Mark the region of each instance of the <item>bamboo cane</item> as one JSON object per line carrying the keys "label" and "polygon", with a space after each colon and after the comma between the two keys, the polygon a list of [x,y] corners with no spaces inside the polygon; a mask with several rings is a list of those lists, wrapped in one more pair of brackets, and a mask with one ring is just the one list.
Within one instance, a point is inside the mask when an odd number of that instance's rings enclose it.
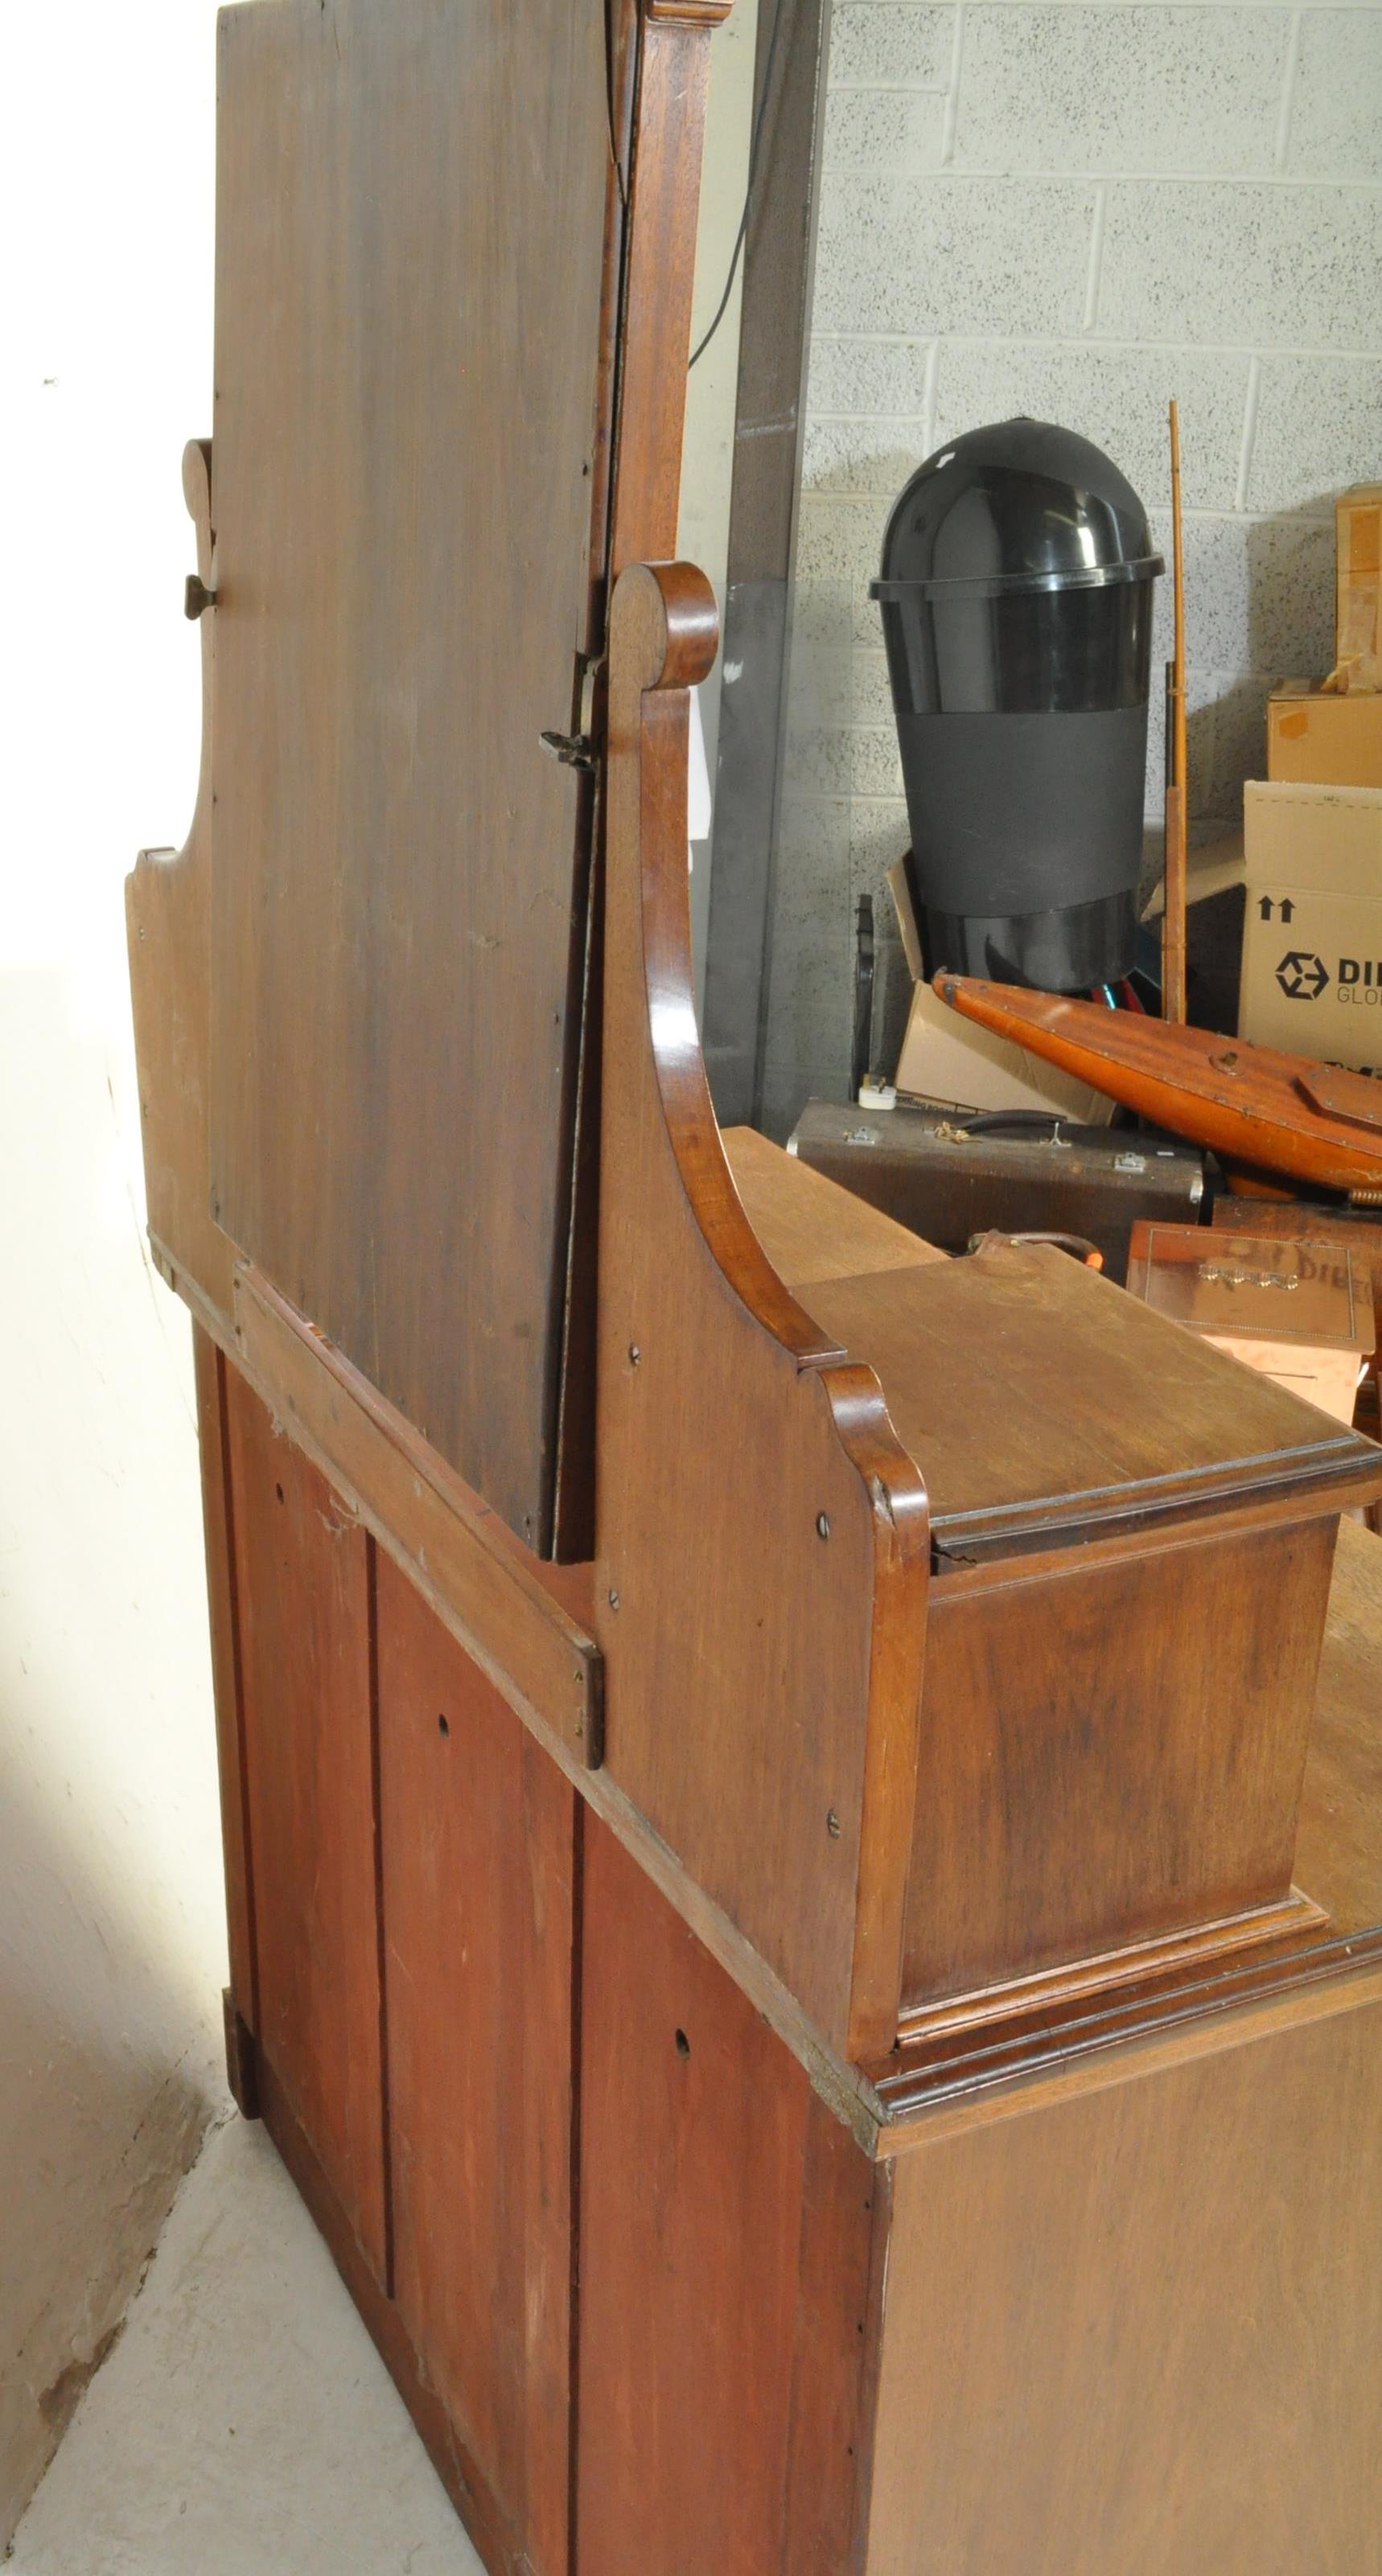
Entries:
{"label": "bamboo cane", "polygon": [[1174,657],[1167,669],[1167,782],[1165,796],[1165,895],[1163,919],[1163,1018],[1182,1024],[1186,1018],[1187,753],[1184,588],[1180,450],[1177,402],[1173,398],[1169,404],[1174,588]]}

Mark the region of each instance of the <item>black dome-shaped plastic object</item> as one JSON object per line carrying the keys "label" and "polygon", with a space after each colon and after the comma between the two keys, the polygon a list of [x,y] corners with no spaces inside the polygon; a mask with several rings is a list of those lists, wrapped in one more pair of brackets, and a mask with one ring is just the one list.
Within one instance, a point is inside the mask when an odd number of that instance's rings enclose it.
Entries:
{"label": "black dome-shaped plastic object", "polygon": [[1160,571],[1140,499],[1110,459],[1084,438],[1052,425],[1020,419],[967,433],[926,461],[905,487],[889,520],[875,596],[881,607],[930,964],[1051,989],[1080,991],[1131,970],[1143,813],[1153,580]]}
{"label": "black dome-shaped plastic object", "polygon": [[926,461],[903,489],[888,524],[882,558],[883,581],[1083,588],[1146,578],[1162,567],[1153,554],[1145,510],[1131,486],[1103,452],[1073,432],[1033,420],[1019,419],[967,433]]}

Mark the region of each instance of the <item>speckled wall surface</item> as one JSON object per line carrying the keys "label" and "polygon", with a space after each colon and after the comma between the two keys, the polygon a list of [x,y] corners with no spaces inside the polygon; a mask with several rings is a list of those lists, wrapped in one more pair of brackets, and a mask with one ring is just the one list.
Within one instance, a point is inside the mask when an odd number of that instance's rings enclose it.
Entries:
{"label": "speckled wall surface", "polygon": [[[834,0],[798,552],[798,580],[768,1002],[764,1126],[785,1135],[807,1095],[844,1098],[848,1069],[855,897],[872,890],[880,935],[875,1061],[893,1059],[909,994],[883,875],[908,838],[877,611],[867,598],[890,502],[917,463],[951,435],[1019,411],[1063,422],[1106,446],[1145,497],[1168,559],[1166,398],[1178,396],[1184,446],[1192,813],[1235,821],[1243,777],[1262,773],[1264,696],[1272,676],[1325,671],[1332,657],[1333,492],[1382,469],[1382,5],[1291,8],[990,0],[936,8],[901,0]],[[1160,805],[1161,707],[1154,677],[1148,807]],[[1169,586],[1162,583],[1154,675],[1169,651]]]}

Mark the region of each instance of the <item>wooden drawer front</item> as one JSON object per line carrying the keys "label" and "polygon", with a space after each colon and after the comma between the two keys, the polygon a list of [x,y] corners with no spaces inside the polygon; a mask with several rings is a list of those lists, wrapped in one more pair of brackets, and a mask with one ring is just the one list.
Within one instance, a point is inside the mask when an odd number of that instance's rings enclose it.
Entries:
{"label": "wooden drawer front", "polygon": [[257,2040],[378,2278],[386,2276],[386,2217],[370,1635],[370,1543],[314,1467],[275,1427],[268,1412],[234,1369],[226,1369],[226,1397],[251,1883],[257,1970]]}
{"label": "wooden drawer front", "polygon": [[381,1554],[376,1571],[387,2053],[396,2303],[413,2347],[533,2576],[561,2576],[568,2564],[574,1866],[577,1806],[572,1788],[398,1570]]}
{"label": "wooden drawer front", "polygon": [[1301,1784],[1337,1524],[1333,1519],[1216,1539],[969,1590],[947,1600],[944,1584],[932,1588],[916,1817],[904,1956],[903,2007],[929,2003],[1282,1900],[1290,1891]]}

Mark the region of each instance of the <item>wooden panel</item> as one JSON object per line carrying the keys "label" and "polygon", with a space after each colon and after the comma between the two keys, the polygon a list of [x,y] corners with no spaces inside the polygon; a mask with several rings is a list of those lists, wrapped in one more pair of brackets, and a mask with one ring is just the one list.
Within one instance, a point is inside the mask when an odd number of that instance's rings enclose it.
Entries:
{"label": "wooden panel", "polygon": [[622,576],[613,607],[601,1225],[598,1634],[607,1664],[606,1764],[612,1778],[843,2055],[884,2055],[895,2037],[905,1877],[910,1851],[927,1570],[926,1497],[866,1369],[849,1368],[784,1286],[747,1221],[715,1125],[696,1034],[685,857],[686,693],[714,654],[714,609],[708,586],[690,567],[637,567]]}
{"label": "wooden panel", "polygon": [[715,2571],[715,2576],[846,2576],[859,2562],[875,2171],[811,2093],[804,2074],[610,1834],[592,1820],[587,1831],[583,1939],[580,2381],[578,2448],[578,2566],[601,2576],[646,2576],[649,2570]]}
{"label": "wooden panel", "polygon": [[1166,1952],[1144,1962],[1139,1982],[1093,1998],[1072,1978],[1062,1978],[1060,1994],[1034,1992],[1000,2022],[937,2027],[934,2017],[874,2073],[885,2113],[877,2151],[904,2154],[912,2143],[1004,2117],[1025,2116],[1036,2106],[1133,2079],[1148,2070],[1211,2054],[1221,2045],[1228,2017],[1237,2044],[1330,2012],[1349,2013],[1382,1991],[1382,1750],[1378,1679],[1382,1666],[1382,1541],[1347,1519],[1340,1524],[1302,1795],[1296,1859],[1296,1881],[1324,1911],[1325,1920],[1262,1946],[1176,1959]]}
{"label": "wooden panel", "polygon": [[226,1370],[226,1387],[258,1976],[256,2037],[376,2273],[387,2271],[370,1614],[370,1542],[315,1468],[296,1450],[235,1370]]}
{"label": "wooden panel", "polygon": [[[898,1434],[926,1477],[938,1543],[961,1554],[982,1537],[1034,1518],[1070,1523],[1080,1509],[1106,1521],[1115,1508],[1152,1511],[1192,1489],[1242,1493],[1314,1474],[1382,1483],[1382,1453],[1322,1418],[1317,1409],[1241,1367],[1056,1250],[1002,1247],[960,1261],[813,1286],[809,1304],[818,1321],[879,1375]],[[1157,1480],[1149,1493],[1127,1493],[1144,1480]]]}
{"label": "wooden panel", "polygon": [[1210,2576],[1296,2576],[1299,2570],[1377,2576],[1382,2555],[1382,2005],[1376,2004],[906,2155],[897,2159],[868,2576]]}
{"label": "wooden panel", "polygon": [[1299,1800],[1336,1526],[1328,1520],[1227,1539],[1212,1539],[948,1599],[934,1586],[903,1980],[907,2003],[954,1994],[1285,1897],[1291,1884]]}
{"label": "wooden panel", "polygon": [[1351,1933],[1382,1924],[1382,1616],[1382,1538],[1345,1519],[1340,1525],[1302,1801],[1297,1856],[1298,1881],[1325,1905],[1337,1930]]}
{"label": "wooden panel", "polygon": [[226,1883],[230,1988],[239,2015],[251,2034],[257,2026],[257,1981],[238,1622],[232,1524],[231,1474],[225,1390],[226,1362],[203,1329],[194,1324],[193,1335],[223,1847]]}
{"label": "wooden panel", "polygon": [[816,1282],[946,1260],[947,1256],[858,1197],[749,1128],[724,1130],[722,1139],[729,1168],[750,1223],[769,1261],[789,1289],[804,1289]]}
{"label": "wooden panel", "polygon": [[573,1967],[575,1798],[570,1786],[398,1571],[382,1557],[378,1567],[378,1666],[385,1957],[396,2296],[405,2325],[465,2449],[482,2462],[535,2576],[556,2576],[568,2566]]}
{"label": "wooden panel", "polygon": [[[208,1173],[210,958],[212,803],[211,769],[216,612],[212,606],[200,620],[202,667],[202,744],[196,808],[182,851],[145,851],[126,882],[126,916],[149,1231],[156,1250],[220,1312],[229,1313],[234,1247],[210,1216]],[[198,577],[209,591],[217,580],[210,441],[191,441],[183,456],[183,493],[195,528]]]}
{"label": "wooden panel", "polygon": [[539,732],[571,723],[574,658],[589,622],[591,513],[608,138],[603,0],[331,0],[259,0],[220,18],[216,436],[218,505],[212,1176],[220,1223],[524,1537],[545,1545],[550,1513],[586,890],[577,775],[542,755]]}
{"label": "wooden panel", "polygon": [[282,1419],[364,1516],[378,1541],[401,1563],[512,1707],[558,1733],[592,1765],[600,1760],[603,1683],[601,1659],[591,1634],[590,1568],[544,1568],[330,1343],[282,1300],[257,1273],[236,1279],[236,1318],[247,1365],[268,1390]]}

